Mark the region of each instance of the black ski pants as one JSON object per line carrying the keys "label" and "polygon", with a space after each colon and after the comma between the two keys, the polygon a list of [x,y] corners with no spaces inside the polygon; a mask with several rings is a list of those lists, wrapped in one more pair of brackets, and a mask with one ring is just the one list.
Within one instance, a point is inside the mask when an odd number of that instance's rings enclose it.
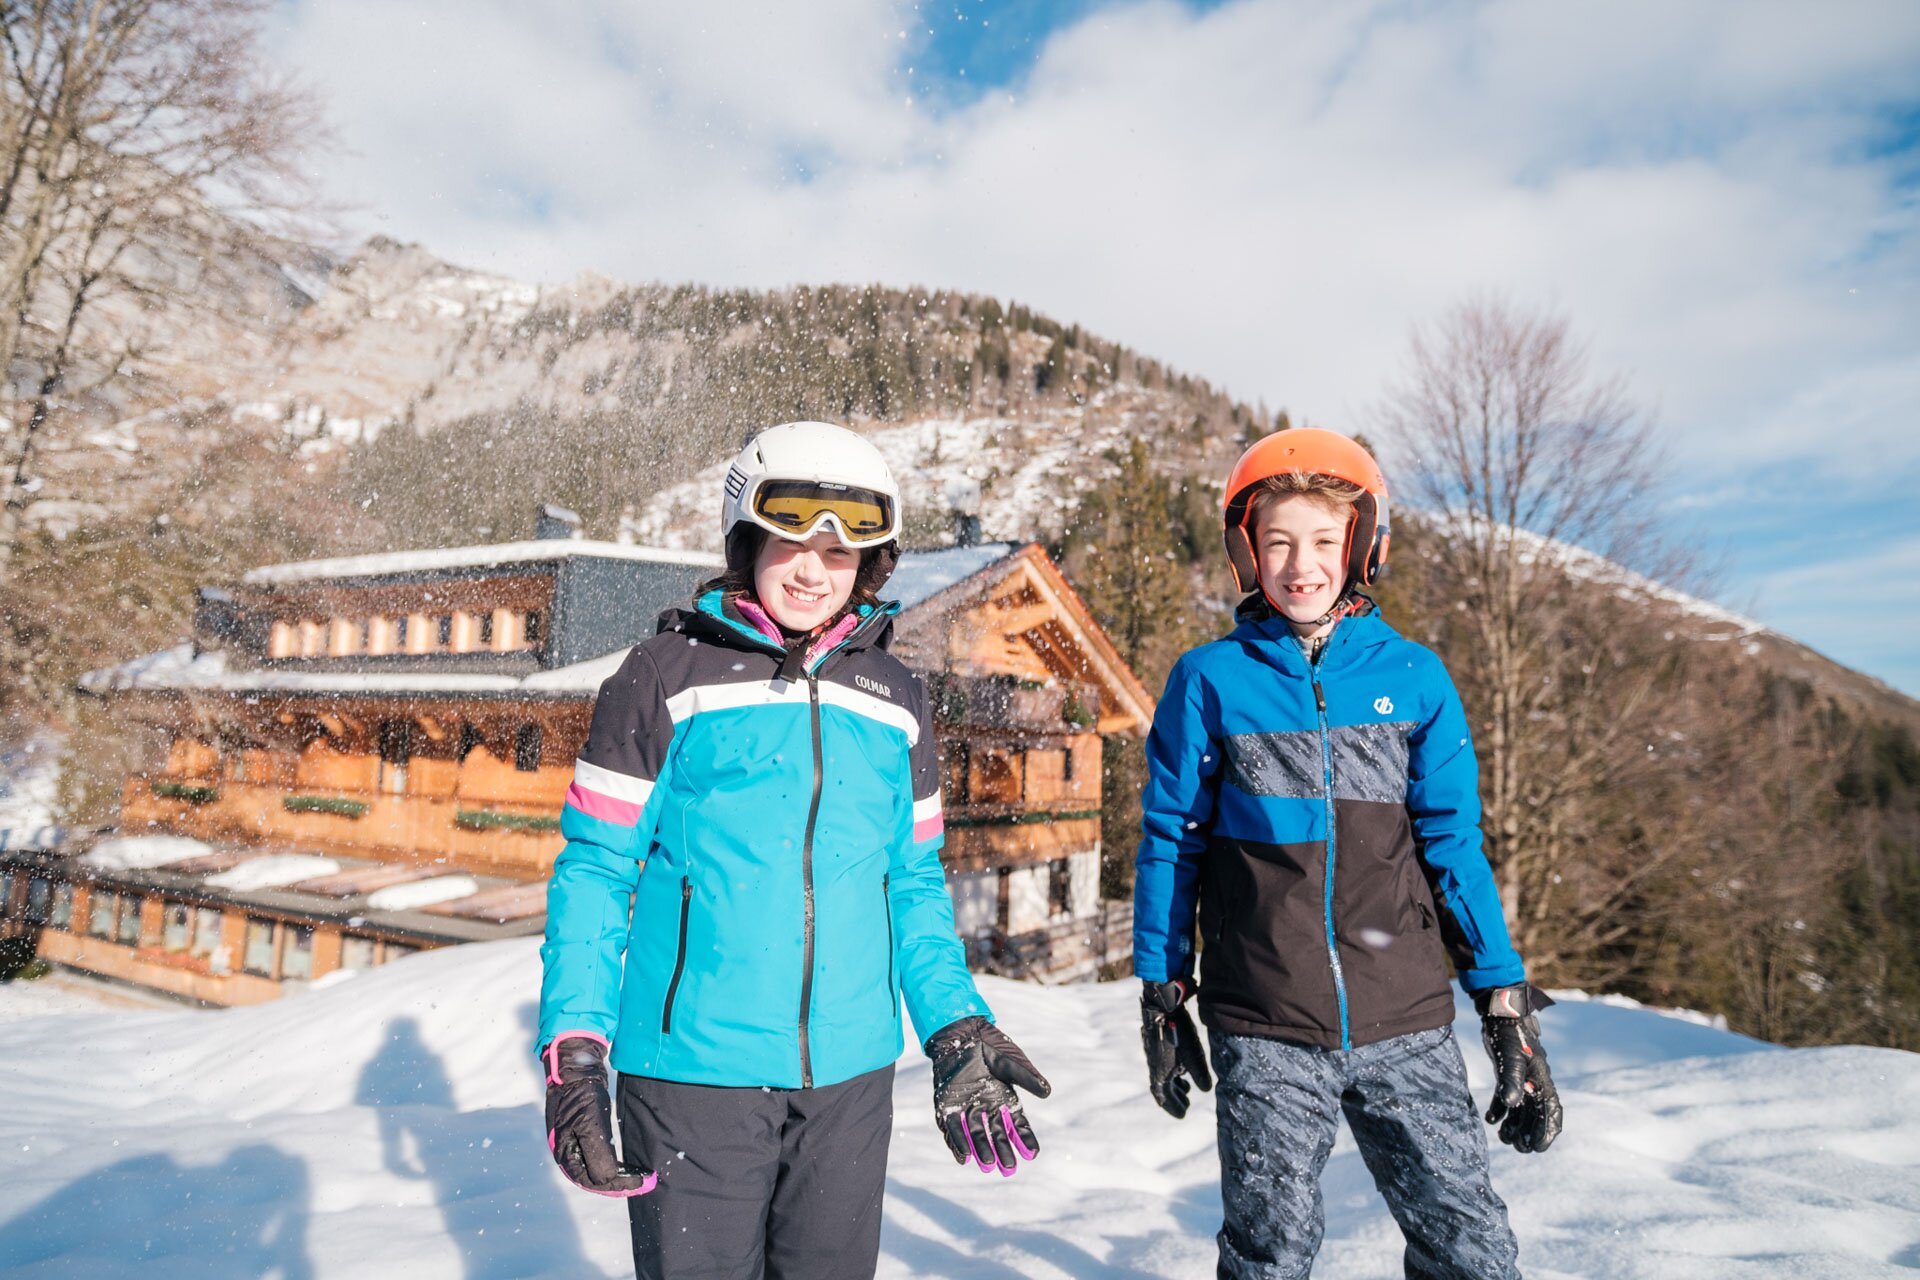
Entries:
{"label": "black ski pants", "polygon": [[637,1279],[644,1280],[859,1280],[872,1277],[877,1265],[886,1164],[891,1131],[893,1066],[888,1066],[841,1083],[806,1090],[703,1086],[629,1076],[619,1078],[618,1103],[623,1150],[646,1161],[661,1176],[654,1192],[628,1200]]}
{"label": "black ski pants", "polygon": [[1449,1027],[1399,1036],[1349,1051],[1321,1049],[1290,1042],[1211,1032],[1225,1221],[1218,1237],[1220,1280],[1307,1280],[1323,1237],[1324,1213],[1320,1182],[1343,1112],[1369,1171],[1406,1239],[1405,1275],[1416,1280],[1518,1280],[1517,1247],[1504,1204],[1491,1188],[1485,1126],[1474,1108],[1460,1051]]}

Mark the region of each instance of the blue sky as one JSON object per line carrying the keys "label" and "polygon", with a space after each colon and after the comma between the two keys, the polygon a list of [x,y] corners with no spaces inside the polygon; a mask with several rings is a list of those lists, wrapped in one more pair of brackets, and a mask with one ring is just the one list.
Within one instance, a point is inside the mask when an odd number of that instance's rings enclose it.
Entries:
{"label": "blue sky", "polygon": [[1660,425],[1677,512],[1724,565],[1719,599],[1915,695],[1920,688],[1920,207],[1920,7],[1907,3],[1398,3],[814,0],[666,6],[602,0],[536,7],[506,0],[287,0],[275,14],[277,51],[326,101],[343,145],[323,173],[329,188],[361,208],[355,230],[387,232],[478,268],[554,283],[588,270],[620,278],[766,287],[825,280],[938,285],[1013,297],[1320,425],[1362,430],[1415,325],[1473,292],[1561,310]]}

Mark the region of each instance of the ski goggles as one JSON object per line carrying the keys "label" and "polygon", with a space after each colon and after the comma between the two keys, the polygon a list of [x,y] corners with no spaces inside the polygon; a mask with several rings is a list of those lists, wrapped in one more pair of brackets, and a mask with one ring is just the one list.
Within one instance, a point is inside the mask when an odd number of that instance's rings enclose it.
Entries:
{"label": "ski goggles", "polygon": [[765,480],[754,493],[749,507],[756,521],[771,531],[791,539],[806,538],[830,519],[844,544],[857,547],[889,541],[896,533],[894,501],[891,496],[871,490],[819,481],[783,480]]}

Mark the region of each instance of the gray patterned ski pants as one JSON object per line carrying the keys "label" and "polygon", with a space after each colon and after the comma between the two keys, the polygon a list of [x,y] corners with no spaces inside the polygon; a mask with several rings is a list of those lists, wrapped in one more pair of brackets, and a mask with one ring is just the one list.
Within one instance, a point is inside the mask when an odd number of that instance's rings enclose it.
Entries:
{"label": "gray patterned ski pants", "polygon": [[1448,1027],[1341,1051],[1211,1031],[1225,1220],[1218,1238],[1220,1280],[1307,1280],[1324,1232],[1320,1179],[1343,1111],[1367,1167],[1406,1239],[1405,1275],[1418,1280],[1518,1280],[1517,1249],[1504,1204],[1490,1187],[1485,1126],[1476,1114],[1459,1049]]}

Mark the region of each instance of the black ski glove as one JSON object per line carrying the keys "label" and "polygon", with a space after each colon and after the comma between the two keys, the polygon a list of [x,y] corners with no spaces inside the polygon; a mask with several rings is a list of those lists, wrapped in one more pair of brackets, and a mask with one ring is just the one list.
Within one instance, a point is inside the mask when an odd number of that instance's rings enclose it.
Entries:
{"label": "black ski glove", "polygon": [[964,1164],[972,1157],[983,1171],[1012,1176],[1021,1157],[1031,1161],[1038,1153],[1038,1143],[1011,1084],[1044,1098],[1052,1088],[1019,1047],[984,1017],[972,1016],[955,1021],[933,1034],[924,1047],[932,1063],[935,1118],[957,1163]]}
{"label": "black ski glove", "polygon": [[1562,1131],[1564,1110],[1551,1078],[1536,1013],[1553,1002],[1526,983],[1476,992],[1474,999],[1482,1020],[1482,1037],[1495,1071],[1494,1093],[1485,1121],[1498,1125],[1499,1139],[1523,1153],[1544,1152]]}
{"label": "black ski glove", "polygon": [[1213,1088],[1206,1051],[1184,1003],[1196,990],[1190,980],[1177,979],[1169,982],[1144,981],[1141,1001],[1143,1042],[1149,1074],[1150,1091],[1156,1104],[1176,1119],[1185,1117],[1190,1105],[1190,1086],[1188,1078],[1204,1092]]}
{"label": "black ski glove", "polygon": [[656,1173],[622,1163],[615,1154],[606,1063],[607,1041],[589,1032],[564,1032],[547,1045],[542,1056],[547,1068],[546,1118],[552,1155],[568,1180],[584,1190],[609,1197],[628,1198],[648,1193],[656,1186]]}

